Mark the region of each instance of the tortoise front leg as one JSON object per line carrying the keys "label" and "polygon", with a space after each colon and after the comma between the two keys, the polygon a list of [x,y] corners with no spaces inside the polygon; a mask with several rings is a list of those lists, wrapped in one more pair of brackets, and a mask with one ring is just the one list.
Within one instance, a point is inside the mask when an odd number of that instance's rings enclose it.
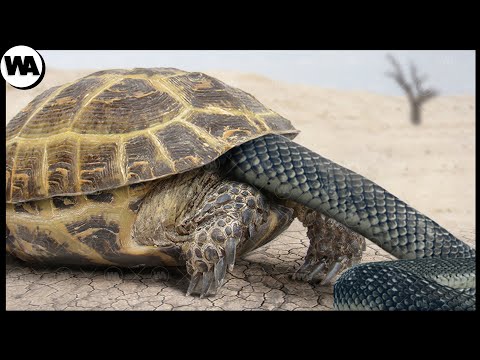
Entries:
{"label": "tortoise front leg", "polygon": [[191,240],[184,243],[182,248],[186,263],[186,267],[191,279],[186,295],[197,293],[202,297],[216,293],[223,283],[227,269],[232,270],[237,256],[259,247],[273,239],[290,225],[293,219],[293,210],[278,204],[270,202],[255,188],[246,184],[226,180],[217,186],[205,197],[205,201],[199,207],[198,213],[191,218],[185,219],[179,226],[178,233],[191,233]]}
{"label": "tortoise front leg", "polygon": [[355,264],[359,263],[366,245],[364,237],[352,231],[333,219],[306,207],[292,202],[290,205],[295,209],[295,215],[303,224],[307,229],[307,235],[310,240],[310,245],[304,263],[293,276],[294,279],[312,282],[319,282],[323,285],[329,285],[339,273]]}
{"label": "tortoise front leg", "polygon": [[227,268],[232,271],[236,257],[237,247],[244,237],[243,226],[239,220],[234,220],[228,216],[218,216],[200,226],[195,232],[192,240],[183,244],[182,248],[186,261],[187,272],[191,277],[190,283],[186,295],[188,296],[194,293],[198,293],[202,298],[210,293],[215,294],[218,288],[222,286],[226,273]]}

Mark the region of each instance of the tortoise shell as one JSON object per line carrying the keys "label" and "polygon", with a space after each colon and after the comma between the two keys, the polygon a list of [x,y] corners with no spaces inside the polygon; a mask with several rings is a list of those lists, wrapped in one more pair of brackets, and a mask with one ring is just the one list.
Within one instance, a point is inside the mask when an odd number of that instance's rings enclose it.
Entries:
{"label": "tortoise shell", "polygon": [[161,178],[191,170],[211,162],[232,148],[252,139],[271,133],[295,136],[298,132],[288,120],[264,106],[251,95],[202,73],[184,71],[171,68],[154,68],[152,69],[112,70],[97,72],[71,83],[49,89],[38,96],[10,121],[6,130],[6,202],[13,203],[44,199],[59,196],[81,195]]}

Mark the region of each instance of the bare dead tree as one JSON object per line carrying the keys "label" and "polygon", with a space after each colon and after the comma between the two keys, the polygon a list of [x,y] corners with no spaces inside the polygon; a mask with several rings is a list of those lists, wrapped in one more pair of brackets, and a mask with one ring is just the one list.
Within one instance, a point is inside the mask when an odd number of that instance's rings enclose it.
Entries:
{"label": "bare dead tree", "polygon": [[438,91],[432,88],[424,89],[423,84],[427,78],[425,75],[419,76],[416,66],[412,62],[410,65],[410,74],[412,83],[407,82],[399,62],[389,53],[387,57],[389,61],[393,66],[394,70],[387,73],[387,76],[393,78],[406,93],[408,99],[410,104],[411,114],[411,120],[413,124],[418,125],[421,123],[421,106],[428,100],[438,95]]}

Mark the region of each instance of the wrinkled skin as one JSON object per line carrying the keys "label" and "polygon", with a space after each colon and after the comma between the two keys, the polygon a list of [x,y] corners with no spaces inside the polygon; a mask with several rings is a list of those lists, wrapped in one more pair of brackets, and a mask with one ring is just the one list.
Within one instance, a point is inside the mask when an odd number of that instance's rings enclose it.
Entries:
{"label": "wrinkled skin", "polygon": [[223,282],[227,269],[233,269],[235,258],[259,247],[272,240],[287,228],[296,216],[307,228],[311,242],[304,266],[297,273],[296,278],[307,281],[320,281],[324,284],[329,284],[340,271],[360,261],[364,242],[364,238],[352,232],[333,220],[328,219],[319,213],[296,203],[268,197],[259,190],[247,184],[230,180],[213,170],[202,169],[183,174],[161,183],[149,194],[142,205],[133,232],[133,236],[137,242],[148,245],[153,241],[156,245],[165,247],[169,244],[179,247],[191,280],[187,295],[198,293],[202,297],[211,294],[215,294]]}

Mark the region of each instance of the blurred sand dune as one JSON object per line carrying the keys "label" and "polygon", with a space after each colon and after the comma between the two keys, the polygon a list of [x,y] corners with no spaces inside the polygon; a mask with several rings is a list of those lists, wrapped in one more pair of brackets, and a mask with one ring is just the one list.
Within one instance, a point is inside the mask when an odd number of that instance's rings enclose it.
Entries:
{"label": "blurred sand dune", "polygon": [[[424,108],[423,123],[419,128],[410,124],[408,103],[404,97],[387,96],[359,91],[344,91],[275,81],[260,75],[220,71],[206,71],[231,85],[236,86],[252,94],[263,103],[292,121],[302,132],[297,138],[298,142],[343,165],[375,181],[432,218],[460,237],[475,237],[475,158],[474,154],[475,138],[475,98],[471,96],[440,96],[427,103]],[[23,91],[7,86],[7,122],[35,96],[50,87],[74,80],[92,72],[88,70],[67,71],[48,69],[42,84],[31,90]]]}

